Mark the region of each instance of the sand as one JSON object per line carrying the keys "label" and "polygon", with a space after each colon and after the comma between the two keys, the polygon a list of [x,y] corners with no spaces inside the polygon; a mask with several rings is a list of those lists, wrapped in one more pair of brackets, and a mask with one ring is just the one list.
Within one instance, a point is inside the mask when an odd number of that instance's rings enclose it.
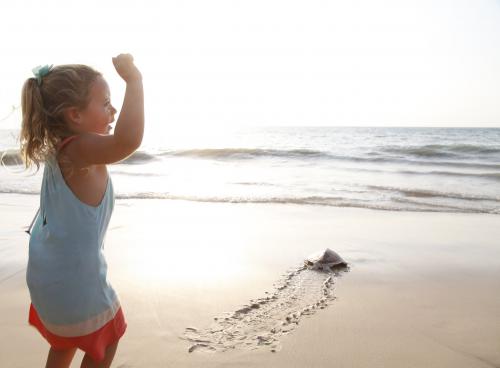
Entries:
{"label": "sand", "polygon": [[[105,247],[109,270],[109,280],[119,295],[128,324],[128,330],[120,343],[113,367],[397,367],[499,367],[500,360],[500,216],[479,214],[405,213],[315,206],[205,203],[153,200],[117,200]],[[242,307],[252,299],[264,297],[288,270],[300,265],[306,255],[328,247],[336,251],[350,264],[350,271],[334,281],[335,298],[326,308],[304,317],[291,332],[280,337],[278,349],[274,353],[265,345],[254,350],[239,348],[223,352],[188,351],[191,342],[182,339],[186,326],[200,329],[209,328],[215,317]],[[27,322],[29,295],[25,280],[28,236],[21,229],[31,221],[37,207],[38,197],[29,195],[1,194],[0,199],[0,309],[0,367],[39,367],[45,364],[48,345]],[[79,367],[82,354],[78,353],[71,367]]]}

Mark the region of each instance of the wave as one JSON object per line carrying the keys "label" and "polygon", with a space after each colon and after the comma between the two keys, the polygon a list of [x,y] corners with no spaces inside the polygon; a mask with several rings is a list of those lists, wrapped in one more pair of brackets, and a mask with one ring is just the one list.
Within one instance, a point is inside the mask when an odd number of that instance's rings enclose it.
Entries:
{"label": "wave", "polygon": [[480,172],[476,173],[468,172],[446,171],[435,170],[427,171],[401,170],[386,170],[382,169],[362,168],[336,167],[336,169],[340,170],[344,170],[352,172],[367,172],[371,173],[394,174],[419,175],[424,176],[443,176],[471,178],[481,178],[488,179],[496,181],[500,181],[500,173],[496,172]]}
{"label": "wave", "polygon": [[433,175],[448,176],[465,177],[478,178],[482,178],[500,181],[500,173],[490,173],[492,172],[484,173],[463,173],[459,172],[441,171],[418,172],[414,171],[403,170],[396,173],[411,174]]}
{"label": "wave", "polygon": [[464,208],[459,206],[455,206],[447,204],[442,204],[432,203],[401,198],[397,198],[392,200],[393,201],[407,205],[424,206],[429,209],[429,212],[447,212],[470,213],[493,213],[495,214],[499,212],[499,210],[491,209],[488,210],[470,207],[468,208]]}
{"label": "wave", "polygon": [[174,150],[168,151],[164,151],[160,154],[163,156],[169,156],[190,157],[199,158],[218,159],[235,158],[239,159],[265,157],[297,158],[328,157],[328,153],[316,150],[302,149],[281,150],[275,149],[245,148],[204,148],[202,149]]}
{"label": "wave", "polygon": [[135,151],[134,153],[125,159],[119,162],[119,164],[141,164],[156,160],[158,159],[155,155],[144,151]]}
{"label": "wave", "polygon": [[32,195],[39,195],[40,193],[40,191],[39,190],[21,189],[16,189],[2,188],[0,191],[1,194],[13,194]]}
{"label": "wave", "polygon": [[280,186],[279,184],[266,182],[231,182],[230,184],[240,185],[247,186],[245,185],[252,186],[271,186],[275,187]]}
{"label": "wave", "polygon": [[[401,193],[406,194],[408,198],[392,198],[390,202],[381,202],[362,199],[355,199],[336,196],[318,196],[251,198],[239,197],[202,197],[186,195],[176,195],[165,193],[144,192],[125,194],[117,194],[115,199],[124,200],[136,199],[139,200],[156,199],[167,200],[179,200],[195,202],[214,203],[249,204],[271,204],[294,205],[308,205],[333,207],[356,208],[371,210],[396,211],[403,212],[442,212],[465,213],[483,213],[500,214],[500,198],[467,196],[447,193],[441,193],[426,191],[406,190],[390,188]],[[488,207],[475,205],[462,202],[458,205],[433,203],[429,203],[412,199],[413,198],[434,198],[436,197],[466,200],[485,200],[493,202],[493,206]],[[19,190],[2,189],[0,193],[31,195],[39,194],[39,191]]]}
{"label": "wave", "polygon": [[381,157],[375,158],[353,157],[340,157],[338,156],[334,159],[341,160],[345,160],[357,162],[376,163],[386,163],[423,166],[455,167],[458,168],[483,169],[495,169],[500,170],[500,164],[494,163],[468,162],[449,161],[427,160],[422,160],[395,158]]}
{"label": "wave", "polygon": [[23,162],[21,154],[19,149],[10,149],[12,150],[0,151],[0,163],[1,165],[10,166],[14,166],[23,165]]}
{"label": "wave", "polygon": [[128,158],[120,162],[120,164],[138,164],[145,163],[156,160],[162,157],[170,158],[174,157],[198,159],[229,160],[244,160],[269,157],[280,158],[326,158],[332,156],[325,152],[313,150],[301,149],[284,150],[251,148],[203,148],[201,149],[171,150],[162,151],[155,154],[144,151],[136,151]]}
{"label": "wave", "polygon": [[205,148],[201,149],[175,150],[169,150],[158,153],[152,153],[144,151],[137,151],[128,158],[119,164],[141,164],[156,160],[161,157],[172,158],[178,157],[182,158],[201,159],[224,160],[247,160],[263,158],[276,158],[306,160],[317,159],[315,160],[350,162],[374,164],[395,164],[426,166],[452,167],[461,168],[484,169],[482,170],[495,169],[500,170],[500,163],[456,161],[413,159],[411,157],[405,158],[401,158],[385,156],[371,152],[366,155],[341,155],[319,150],[299,149],[292,149],[288,150],[284,149],[239,148]]}
{"label": "wave", "polygon": [[393,146],[381,147],[380,150],[385,153],[398,154],[420,157],[455,157],[465,155],[493,155],[500,154],[500,146],[488,146],[468,144],[447,144],[449,145],[433,144],[435,145],[411,146]]}
{"label": "wave", "polygon": [[[135,193],[118,195],[117,199],[156,199],[179,200],[197,202],[220,203],[257,204],[278,204],[309,205],[335,207],[340,207],[357,208],[375,210],[425,212],[449,212],[472,213],[500,213],[500,206],[497,208],[480,208],[469,206],[458,206],[446,205],[423,203],[404,199],[394,200],[395,203],[382,203],[374,201],[358,200],[349,198],[330,196],[281,197],[256,198],[216,197],[202,197],[175,195],[163,193]],[[490,201],[500,202],[500,199],[495,199],[489,198]],[[399,201],[403,206],[397,204]]]}
{"label": "wave", "polygon": [[[493,169],[500,170],[500,161],[489,162],[482,158],[480,162],[444,160],[436,160],[436,158],[451,158],[451,155],[438,151],[444,149],[473,153],[500,153],[500,148],[471,145],[456,145],[452,146],[440,145],[428,145],[417,147],[401,147],[397,146],[381,147],[377,151],[373,151],[356,155],[344,155],[320,150],[304,149],[241,148],[208,148],[177,150],[169,150],[157,152],[142,150],[137,151],[127,158],[116,164],[125,165],[135,165],[146,164],[164,158],[178,158],[225,160],[247,160],[263,158],[278,158],[292,160],[320,160],[324,162],[332,162],[336,161],[375,164],[387,164],[420,165],[447,167],[482,169]],[[19,149],[0,151],[3,165],[8,166],[22,165],[22,160]],[[394,153],[403,154],[408,157],[395,157],[389,155]],[[498,174],[494,173],[484,177],[498,178]]]}
{"label": "wave", "polygon": [[442,198],[462,200],[469,201],[485,201],[500,202],[500,197],[495,197],[476,195],[467,194],[461,193],[443,192],[430,190],[416,189],[410,189],[393,187],[385,186],[367,185],[366,188],[384,192],[391,192],[398,193],[406,197],[427,198]]}
{"label": "wave", "polygon": [[116,175],[130,176],[145,177],[154,177],[161,176],[161,174],[152,173],[140,172],[130,172],[117,170],[113,170],[112,169],[111,174]]}

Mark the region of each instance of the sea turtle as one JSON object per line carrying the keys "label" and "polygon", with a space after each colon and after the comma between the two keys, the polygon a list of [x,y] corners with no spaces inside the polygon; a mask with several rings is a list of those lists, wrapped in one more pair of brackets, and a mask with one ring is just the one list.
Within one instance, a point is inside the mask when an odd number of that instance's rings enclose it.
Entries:
{"label": "sea turtle", "polygon": [[305,266],[310,269],[317,270],[324,270],[328,271],[336,268],[347,267],[348,264],[335,252],[328,248],[324,251],[315,253],[306,258],[304,262]]}

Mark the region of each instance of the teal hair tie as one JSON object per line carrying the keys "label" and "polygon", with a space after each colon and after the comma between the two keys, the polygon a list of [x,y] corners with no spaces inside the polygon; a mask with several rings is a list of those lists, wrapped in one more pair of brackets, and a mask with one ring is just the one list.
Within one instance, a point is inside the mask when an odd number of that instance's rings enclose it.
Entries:
{"label": "teal hair tie", "polygon": [[52,70],[53,64],[50,65],[38,66],[32,69],[32,71],[36,78],[39,86],[42,82],[42,78],[45,76]]}

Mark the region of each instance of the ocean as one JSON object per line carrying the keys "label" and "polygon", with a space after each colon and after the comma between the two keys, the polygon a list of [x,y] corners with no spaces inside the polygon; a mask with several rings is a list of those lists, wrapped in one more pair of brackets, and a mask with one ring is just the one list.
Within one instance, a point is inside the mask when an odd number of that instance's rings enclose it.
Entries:
{"label": "ocean", "polygon": [[[246,127],[240,128],[194,131],[163,131],[147,135],[142,147],[125,161],[109,166],[117,198],[160,199],[236,203],[266,203],[364,208],[378,210],[478,213],[500,213],[500,129],[490,128],[299,127]],[[3,156],[3,165],[0,169],[0,193],[38,194],[43,170],[36,173],[23,171],[17,158],[16,130],[0,130],[0,150]]]}

